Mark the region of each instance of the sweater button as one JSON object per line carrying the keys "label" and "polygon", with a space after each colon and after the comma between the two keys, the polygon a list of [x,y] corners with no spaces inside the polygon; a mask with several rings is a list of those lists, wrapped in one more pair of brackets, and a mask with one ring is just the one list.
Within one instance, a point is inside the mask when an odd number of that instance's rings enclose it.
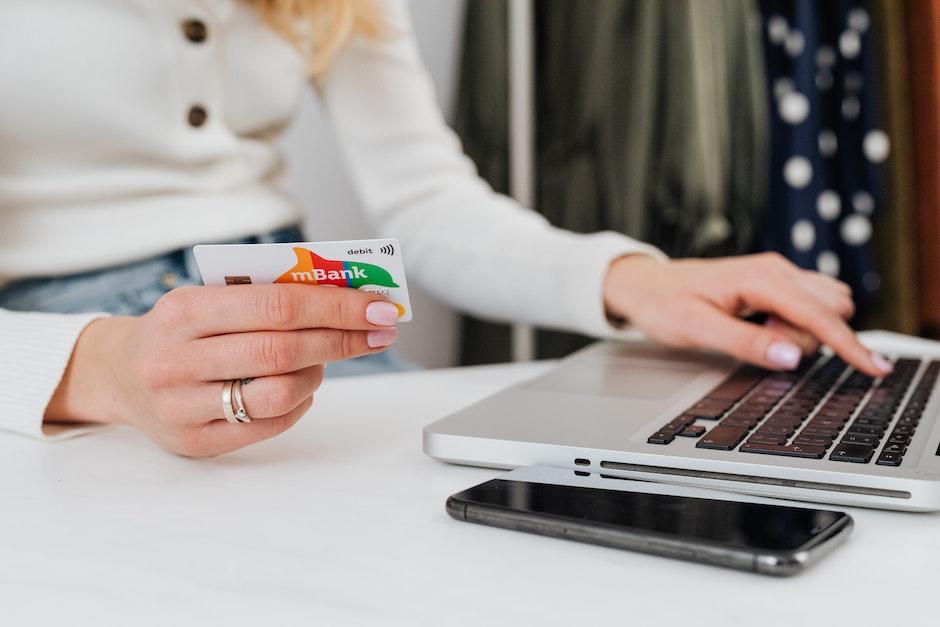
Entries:
{"label": "sweater button", "polygon": [[208,29],[205,23],[198,19],[189,19],[184,21],[183,21],[181,25],[184,36],[192,43],[202,43],[206,41],[208,34]]}
{"label": "sweater button", "polygon": [[189,109],[188,116],[188,122],[193,127],[198,128],[204,125],[208,118],[208,114],[205,108],[200,105],[194,105]]}

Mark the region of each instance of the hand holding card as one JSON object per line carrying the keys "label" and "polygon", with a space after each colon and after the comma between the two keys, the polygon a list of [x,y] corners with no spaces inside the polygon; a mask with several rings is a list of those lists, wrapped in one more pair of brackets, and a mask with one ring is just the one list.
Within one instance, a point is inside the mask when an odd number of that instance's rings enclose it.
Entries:
{"label": "hand holding card", "polygon": [[[392,239],[349,242],[215,246],[200,246],[194,251],[205,283],[211,287],[182,287],[171,290],[145,316],[100,318],[87,326],[76,344],[69,366],[47,409],[46,418],[53,421],[123,423],[134,425],[166,449],[188,456],[211,456],[237,449],[285,431],[310,409],[328,363],[382,352],[397,340],[397,322],[412,319],[398,242]],[[226,412],[225,390],[240,381],[238,405],[246,420],[232,425]],[[313,289],[309,286],[345,286],[353,289]]]}

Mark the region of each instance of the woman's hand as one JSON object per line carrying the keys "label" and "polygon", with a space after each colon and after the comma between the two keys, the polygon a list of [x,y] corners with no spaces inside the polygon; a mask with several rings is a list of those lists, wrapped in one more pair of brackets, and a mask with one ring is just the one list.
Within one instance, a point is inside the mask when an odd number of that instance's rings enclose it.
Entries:
{"label": "woman's hand", "polygon": [[[296,285],[253,285],[233,287],[185,287],[170,292],[144,317],[100,319],[90,324],[80,336],[68,369],[46,412],[46,420],[127,423],[140,429],[164,448],[187,456],[212,456],[237,449],[287,430],[309,409],[323,376],[325,363],[382,351],[397,338],[397,308],[377,295],[353,289]],[[223,419],[221,399],[222,381],[250,377],[256,379],[243,387],[244,406],[253,421],[233,425]]]}
{"label": "woman's hand", "polygon": [[[850,288],[845,284],[825,275],[800,269],[775,253],[710,260],[684,260],[665,262],[641,255],[623,257],[612,264],[605,283],[605,302],[610,314],[627,319],[653,339],[672,346],[710,349],[728,353],[737,358],[769,369],[790,370],[796,367],[802,355],[816,350],[820,343],[828,345],[849,364],[871,376],[880,376],[891,371],[891,365],[883,356],[869,352],[857,339],[845,321],[855,313]],[[745,322],[739,317],[746,312],[760,312],[772,315],[766,326]]]}

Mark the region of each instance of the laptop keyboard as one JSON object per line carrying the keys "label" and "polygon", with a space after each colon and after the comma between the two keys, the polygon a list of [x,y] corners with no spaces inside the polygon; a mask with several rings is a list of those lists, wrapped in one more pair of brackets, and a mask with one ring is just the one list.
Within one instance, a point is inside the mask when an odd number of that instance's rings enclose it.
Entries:
{"label": "laptop keyboard", "polygon": [[649,444],[668,445],[678,437],[696,439],[697,448],[794,457],[866,464],[872,461],[881,466],[899,466],[929,400],[940,371],[940,361],[899,358],[891,374],[881,379],[874,379],[853,369],[838,357],[819,353],[803,360],[794,372],[772,372],[749,366],[740,368],[691,407],[648,438]]}

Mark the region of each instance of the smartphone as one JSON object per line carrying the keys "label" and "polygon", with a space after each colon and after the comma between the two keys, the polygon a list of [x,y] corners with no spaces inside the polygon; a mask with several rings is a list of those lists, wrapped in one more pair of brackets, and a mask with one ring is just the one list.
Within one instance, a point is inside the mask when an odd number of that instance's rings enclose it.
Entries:
{"label": "smartphone", "polygon": [[772,575],[794,575],[820,559],[847,538],[854,523],[847,513],[786,505],[766,499],[698,488],[651,483],[568,469],[539,466],[518,469],[447,498],[446,511],[455,519],[520,531]]}

